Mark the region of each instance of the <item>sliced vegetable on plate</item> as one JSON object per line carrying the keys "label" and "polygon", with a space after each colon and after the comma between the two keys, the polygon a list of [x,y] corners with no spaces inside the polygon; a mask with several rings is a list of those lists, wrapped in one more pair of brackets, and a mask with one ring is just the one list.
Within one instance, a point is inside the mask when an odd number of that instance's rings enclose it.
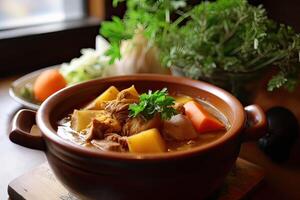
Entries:
{"label": "sliced vegetable on plate", "polygon": [[97,50],[91,49],[82,49],[81,51],[82,55],[78,58],[76,58],[72,59],[70,63],[65,63],[61,65],[60,72],[62,73],[66,80],[68,84],[73,84],[105,76],[106,71],[109,66],[107,62],[108,62],[107,59],[104,54],[100,53],[102,52]]}
{"label": "sliced vegetable on plate", "polygon": [[41,73],[38,77],[34,83],[33,88],[33,92],[34,96],[37,101],[42,102],[48,98],[51,95],[59,90],[63,88],[67,85],[66,81],[59,71],[56,69],[50,69]]}

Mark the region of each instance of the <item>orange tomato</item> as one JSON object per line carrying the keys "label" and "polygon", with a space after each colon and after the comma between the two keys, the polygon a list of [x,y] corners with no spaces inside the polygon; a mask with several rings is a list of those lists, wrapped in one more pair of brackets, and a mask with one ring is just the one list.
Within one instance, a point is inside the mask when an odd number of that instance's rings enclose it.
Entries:
{"label": "orange tomato", "polygon": [[211,132],[215,131],[224,130],[225,128],[224,124],[223,124],[219,121],[207,111],[198,103],[194,101],[190,101],[184,104],[185,113],[187,116],[191,121],[194,127],[197,131],[199,133]]}
{"label": "orange tomato", "polygon": [[34,84],[33,90],[36,101],[37,100],[41,102],[43,101],[51,95],[61,89],[65,87],[67,84],[64,78],[57,69],[50,69],[41,73],[36,80]]}

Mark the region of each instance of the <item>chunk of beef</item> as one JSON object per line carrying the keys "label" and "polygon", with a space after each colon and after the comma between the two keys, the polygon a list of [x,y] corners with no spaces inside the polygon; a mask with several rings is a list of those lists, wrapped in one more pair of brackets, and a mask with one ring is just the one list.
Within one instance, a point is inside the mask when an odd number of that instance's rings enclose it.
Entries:
{"label": "chunk of beef", "polygon": [[100,115],[93,119],[87,130],[87,134],[85,136],[86,140],[98,139],[102,139],[104,138],[104,134],[109,133],[113,133],[111,132],[117,133],[121,131],[121,126],[118,120],[113,117],[110,113],[107,112]]}
{"label": "chunk of beef", "polygon": [[126,88],[128,89],[125,89],[118,93],[116,100],[131,99],[133,99],[138,100],[139,98],[138,94],[132,94],[134,93],[130,92],[130,88]]}
{"label": "chunk of beef", "polygon": [[123,137],[117,134],[113,133],[108,133],[110,134],[105,134],[105,139],[99,140],[92,140],[91,143],[92,144],[97,148],[98,148],[104,151],[111,151],[124,152],[128,151],[128,145],[126,137]]}
{"label": "chunk of beef", "polygon": [[175,103],[175,105],[173,106],[175,110],[176,110],[178,114],[185,114],[184,105],[184,103]]}
{"label": "chunk of beef", "polygon": [[122,135],[125,136],[130,136],[138,133],[145,130],[153,128],[158,128],[158,130],[161,126],[161,121],[159,116],[157,114],[155,117],[149,120],[143,119],[145,118],[139,117],[129,118],[124,125],[122,131]]}
{"label": "chunk of beef", "polygon": [[111,134],[106,134],[105,136],[105,140],[115,142],[120,144],[122,149],[125,151],[129,150],[128,149],[128,145],[127,138],[126,136],[121,136],[117,134],[113,133],[109,133]]}
{"label": "chunk of beef", "polygon": [[91,124],[90,125],[86,130],[86,132],[85,139],[87,140],[91,140],[96,138],[99,139],[103,139],[104,137],[104,133],[102,129],[101,124],[96,120],[92,120]]}
{"label": "chunk of beef", "polygon": [[122,126],[129,117],[129,105],[133,103],[137,103],[139,101],[136,99],[127,99],[123,98],[125,99],[118,99],[111,101],[106,104],[105,110],[109,112],[119,121]]}
{"label": "chunk of beef", "polygon": [[95,147],[100,149],[104,151],[114,151],[121,152],[122,150],[121,145],[119,143],[107,140],[92,140],[91,142]]}

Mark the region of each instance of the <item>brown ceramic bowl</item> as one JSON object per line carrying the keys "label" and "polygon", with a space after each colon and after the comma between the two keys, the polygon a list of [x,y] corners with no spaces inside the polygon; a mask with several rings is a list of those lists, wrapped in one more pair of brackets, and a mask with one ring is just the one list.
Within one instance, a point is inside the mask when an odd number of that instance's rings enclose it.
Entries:
{"label": "brown ceramic bowl", "polygon": [[[264,113],[258,106],[254,105],[244,108],[238,100],[226,91],[212,85],[202,82],[179,77],[160,75],[137,75],[105,78],[82,83],[64,89],[51,96],[41,106],[37,113],[36,120],[43,137],[27,135],[28,131],[36,114],[28,110],[23,110],[14,119],[14,129],[10,136],[11,140],[22,145],[44,150],[50,165],[58,179],[73,193],[83,199],[203,199],[212,194],[217,188],[221,186],[226,176],[234,164],[239,153],[241,143],[247,138],[254,138],[264,131],[266,121]],[[69,142],[61,138],[56,134],[57,122],[73,110],[91,100],[112,85],[120,89],[128,87],[134,84],[139,92],[167,87],[170,92],[174,91],[194,97],[201,98],[215,106],[226,116],[232,126],[223,137],[211,143],[183,151],[154,154],[138,154],[107,152],[88,149]]]}

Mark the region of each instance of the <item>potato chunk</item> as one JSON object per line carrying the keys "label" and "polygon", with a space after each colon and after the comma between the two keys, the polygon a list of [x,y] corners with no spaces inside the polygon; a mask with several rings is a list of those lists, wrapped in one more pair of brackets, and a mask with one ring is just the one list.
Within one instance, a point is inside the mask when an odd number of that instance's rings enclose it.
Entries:
{"label": "potato chunk", "polygon": [[119,91],[116,87],[112,86],[111,86],[100,95],[83,109],[94,110],[98,110],[103,109],[104,103],[108,101],[110,101],[116,99],[119,93]]}
{"label": "potato chunk", "polygon": [[93,119],[99,115],[103,114],[103,111],[101,110],[74,110],[74,111],[71,118],[71,127],[76,131],[80,131],[88,127],[92,120]]}
{"label": "potato chunk", "polygon": [[128,142],[129,151],[133,153],[157,153],[164,152],[167,150],[165,142],[159,132],[158,129],[154,128],[153,129],[149,129],[145,131],[143,131],[135,135],[130,136],[127,140]]}
{"label": "potato chunk", "polygon": [[175,103],[180,104],[184,104],[188,102],[193,100],[193,98],[188,96],[176,96],[175,98],[174,96],[175,102]]}

